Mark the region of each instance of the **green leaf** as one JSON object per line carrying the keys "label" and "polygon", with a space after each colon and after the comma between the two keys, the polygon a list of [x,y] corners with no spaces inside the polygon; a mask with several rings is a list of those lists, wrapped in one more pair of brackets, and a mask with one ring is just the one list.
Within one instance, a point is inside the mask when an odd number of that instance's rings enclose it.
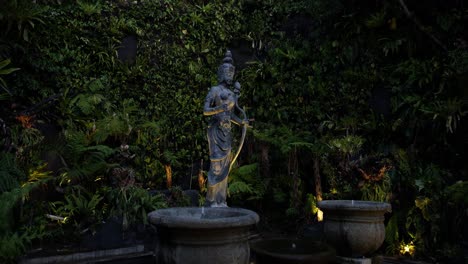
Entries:
{"label": "green leaf", "polygon": [[431,203],[431,199],[430,199],[427,197],[418,197],[415,201],[415,206],[420,209],[423,216],[426,221],[430,221],[431,216],[429,211],[429,207]]}
{"label": "green leaf", "polygon": [[20,68],[10,68],[6,69],[0,70],[0,75],[6,75],[18,70],[20,70]]}
{"label": "green leaf", "polygon": [[415,184],[418,188],[418,191],[422,191],[420,190],[424,189],[425,185],[423,180],[421,179],[417,179],[416,181],[415,179]]}
{"label": "green leaf", "polygon": [[[5,67],[11,63],[11,61],[10,59],[6,59],[2,61],[0,61],[0,75],[6,75],[11,73],[20,69],[21,68],[9,68],[5,69]],[[6,85],[4,81],[0,78],[1,81],[4,87],[6,87]]]}
{"label": "green leaf", "polygon": [[12,62],[11,61],[10,59],[6,59],[2,61],[0,61],[0,69],[4,68],[5,67]]}
{"label": "green leaf", "polygon": [[241,194],[243,193],[250,194],[254,193],[254,191],[251,186],[251,185],[246,183],[242,181],[238,181],[231,183],[228,188],[229,193],[232,194]]}

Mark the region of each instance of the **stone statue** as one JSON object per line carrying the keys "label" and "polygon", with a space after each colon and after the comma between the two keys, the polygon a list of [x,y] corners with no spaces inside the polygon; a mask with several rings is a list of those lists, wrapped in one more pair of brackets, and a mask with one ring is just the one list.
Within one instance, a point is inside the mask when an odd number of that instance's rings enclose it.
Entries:
{"label": "stone statue", "polygon": [[[208,127],[207,133],[209,146],[210,164],[210,169],[208,173],[208,185],[205,205],[213,207],[227,207],[226,200],[228,175],[242,147],[243,142],[245,138],[246,129],[248,125],[248,120],[244,111],[237,105],[237,100],[240,95],[240,84],[237,82],[233,83],[235,71],[231,52],[228,50],[225,55],[223,62],[219,67],[217,72],[218,80],[218,85],[212,87],[206,97],[204,105],[204,115],[211,116]],[[242,127],[242,137],[239,146],[235,155],[231,154],[232,146],[232,141],[231,122]],[[235,113],[236,110],[245,116],[241,119]]]}

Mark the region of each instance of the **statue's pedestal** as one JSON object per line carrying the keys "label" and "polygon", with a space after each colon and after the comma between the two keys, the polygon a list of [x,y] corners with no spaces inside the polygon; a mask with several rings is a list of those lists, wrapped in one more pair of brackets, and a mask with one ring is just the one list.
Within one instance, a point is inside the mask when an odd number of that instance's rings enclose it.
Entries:
{"label": "statue's pedestal", "polygon": [[343,257],[337,256],[336,259],[337,263],[344,264],[372,264],[372,259],[370,258],[359,258]]}

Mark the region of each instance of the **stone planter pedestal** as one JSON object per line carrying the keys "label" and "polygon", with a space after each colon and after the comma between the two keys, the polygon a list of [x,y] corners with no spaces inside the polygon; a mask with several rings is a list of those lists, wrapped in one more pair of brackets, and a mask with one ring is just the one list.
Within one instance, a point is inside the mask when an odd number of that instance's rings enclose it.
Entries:
{"label": "stone planter pedestal", "polygon": [[186,264],[209,263],[238,264],[248,264],[250,256],[250,250],[248,242],[251,233],[251,229],[259,220],[259,216],[254,212],[249,210],[238,208],[210,208],[185,207],[181,208],[172,208],[157,210],[152,212],[148,215],[150,223],[157,227],[158,241],[155,251],[157,263]]}
{"label": "stone planter pedestal", "polygon": [[318,202],[318,207],[324,212],[324,235],[327,242],[335,248],[339,257],[362,259],[363,256],[368,256],[376,251],[382,244],[385,238],[384,214],[391,211],[391,205],[387,203],[355,200],[327,200]]}

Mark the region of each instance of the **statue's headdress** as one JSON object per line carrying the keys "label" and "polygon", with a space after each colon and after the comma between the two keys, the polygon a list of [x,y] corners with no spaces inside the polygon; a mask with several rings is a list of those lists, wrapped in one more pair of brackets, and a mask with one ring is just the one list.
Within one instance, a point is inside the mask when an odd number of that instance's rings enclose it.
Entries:
{"label": "statue's headdress", "polygon": [[231,51],[227,50],[225,54],[225,58],[223,59],[223,63],[219,66],[217,74],[218,78],[218,81],[221,82],[223,81],[225,76],[228,74],[232,76],[233,76],[235,71],[235,67],[233,64],[232,54]]}

